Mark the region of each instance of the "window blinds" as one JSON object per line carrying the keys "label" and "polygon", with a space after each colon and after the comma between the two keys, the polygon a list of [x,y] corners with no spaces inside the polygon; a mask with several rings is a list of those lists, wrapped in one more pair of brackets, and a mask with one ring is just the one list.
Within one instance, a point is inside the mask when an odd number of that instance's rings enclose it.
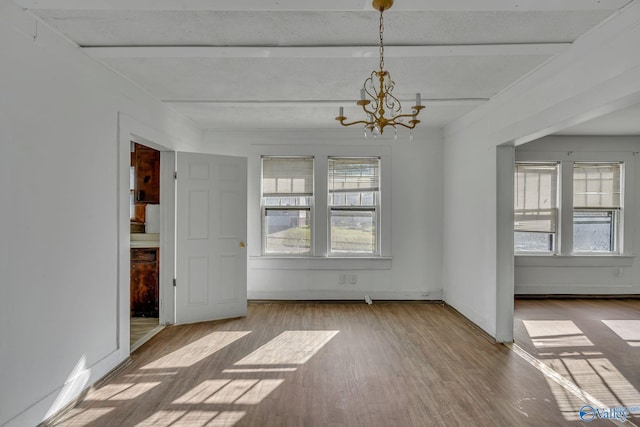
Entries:
{"label": "window blinds", "polygon": [[313,196],[313,158],[309,157],[263,157],[262,160],[262,193],[264,197],[270,197],[286,195],[289,196]]}
{"label": "window blinds", "polygon": [[379,190],[379,158],[328,158],[328,184],[330,193],[339,192],[370,192]]}
{"label": "window blinds", "polygon": [[555,233],[557,229],[557,220],[558,214],[557,203],[558,169],[558,163],[515,163],[515,215],[514,230],[521,232],[532,232]]}
{"label": "window blinds", "polygon": [[573,172],[573,202],[574,208],[594,208],[619,209],[621,205],[621,163],[574,163]]}

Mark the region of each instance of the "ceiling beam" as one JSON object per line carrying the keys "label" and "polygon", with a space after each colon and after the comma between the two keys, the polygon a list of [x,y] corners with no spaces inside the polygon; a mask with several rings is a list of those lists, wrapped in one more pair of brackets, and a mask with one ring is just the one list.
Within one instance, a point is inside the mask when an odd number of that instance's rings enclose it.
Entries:
{"label": "ceiling beam", "polygon": [[[222,11],[360,11],[372,9],[371,0],[331,0],[313,1],[291,0],[125,0],[13,0],[20,6],[29,9],[105,10],[121,10]],[[396,2],[391,11],[515,11],[573,11],[596,10],[614,10],[622,7],[632,0],[469,0],[404,0]]]}
{"label": "ceiling beam", "polygon": [[[101,59],[112,58],[373,58],[379,55],[379,46],[320,46],[312,47],[290,46],[261,47],[245,46],[232,47],[224,46],[165,46],[157,47],[153,46],[143,47],[86,47],[81,49],[92,57]],[[561,53],[570,47],[572,43],[549,43],[533,44],[492,44],[470,45],[422,45],[418,46],[406,45],[385,45],[385,56],[393,58],[467,56],[541,55],[553,55]]]}
{"label": "ceiling beam", "polygon": [[[348,105],[355,103],[354,99],[342,100],[271,100],[267,101],[253,100],[222,100],[200,99],[166,99],[161,101],[167,104],[205,104],[223,107],[238,107],[247,108],[252,106],[261,107],[285,107],[289,106],[304,107],[322,106],[327,107],[338,107]],[[429,106],[477,106],[487,102],[490,98],[461,98],[439,99],[428,99],[422,98],[422,104]],[[412,98],[410,99],[402,99],[401,102],[409,104],[416,100]]]}

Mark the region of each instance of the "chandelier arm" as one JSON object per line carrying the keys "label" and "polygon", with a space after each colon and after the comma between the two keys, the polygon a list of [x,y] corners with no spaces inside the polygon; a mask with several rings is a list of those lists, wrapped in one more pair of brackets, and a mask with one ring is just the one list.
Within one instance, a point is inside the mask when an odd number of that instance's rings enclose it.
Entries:
{"label": "chandelier arm", "polygon": [[416,121],[411,121],[411,125],[407,125],[401,122],[393,123],[392,126],[400,126],[404,127],[408,129],[414,129],[416,125],[417,124],[421,122],[418,120],[414,120]]}
{"label": "chandelier arm", "polygon": [[344,118],[339,120],[340,124],[344,126],[350,126],[358,124],[373,125],[373,122],[366,121],[362,121],[362,120],[349,123],[345,123],[346,118]]}
{"label": "chandelier arm", "polygon": [[398,115],[388,120],[391,121],[395,121],[400,118],[414,118],[418,116],[419,112],[412,114],[404,114]]}

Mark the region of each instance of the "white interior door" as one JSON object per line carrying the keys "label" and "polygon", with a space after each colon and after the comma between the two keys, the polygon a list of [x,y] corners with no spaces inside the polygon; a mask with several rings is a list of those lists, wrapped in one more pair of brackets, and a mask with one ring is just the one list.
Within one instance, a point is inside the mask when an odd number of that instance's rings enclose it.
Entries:
{"label": "white interior door", "polygon": [[179,152],[177,156],[177,226],[176,247],[177,251],[176,274],[176,323],[183,324],[246,315],[247,305],[247,255],[246,251],[247,217],[247,158]]}

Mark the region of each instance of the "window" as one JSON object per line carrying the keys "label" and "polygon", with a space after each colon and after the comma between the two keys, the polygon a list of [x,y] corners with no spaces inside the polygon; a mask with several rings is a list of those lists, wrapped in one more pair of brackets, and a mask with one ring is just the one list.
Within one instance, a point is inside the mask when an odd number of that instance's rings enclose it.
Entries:
{"label": "window", "polygon": [[621,189],[622,163],[573,163],[573,252],[579,253],[590,252],[618,252],[619,242],[619,226],[622,206]]}
{"label": "window", "polygon": [[[570,152],[566,155],[560,152],[533,152],[527,153],[523,151],[517,158],[515,165],[514,187],[514,249],[517,254],[578,255],[620,255],[630,250],[630,246],[623,248],[625,236],[624,218],[630,214],[624,210],[625,199],[631,204],[633,195],[624,194],[625,173],[633,174],[633,162],[627,162],[631,155],[614,154],[614,159],[589,152],[580,153]],[[567,159],[568,155],[582,158],[576,161]]]}
{"label": "window", "polygon": [[329,224],[330,245],[329,252],[333,255],[369,255],[378,253],[378,245],[379,203],[380,197],[379,193],[380,181],[379,176],[380,158],[334,158],[328,158]]}
{"label": "window", "polygon": [[261,199],[263,222],[263,253],[269,255],[273,254],[284,255],[309,255],[312,251],[312,235],[311,231],[314,196],[313,175],[313,157],[262,157],[262,195]]}
{"label": "window", "polygon": [[249,256],[252,267],[293,269],[308,268],[323,270],[331,267],[336,269],[359,268],[391,269],[391,204],[384,201],[390,195],[391,177],[385,168],[391,168],[391,148],[384,146],[369,147],[324,145],[320,146],[286,144],[256,147],[256,155],[250,159],[249,178],[259,190],[257,195],[248,200],[250,211],[259,212],[249,226],[250,242]]}
{"label": "window", "polygon": [[557,247],[558,201],[558,175],[559,167],[558,163],[525,163],[517,162],[515,166],[515,193],[514,197],[515,207],[514,240],[516,252],[555,253]]}

